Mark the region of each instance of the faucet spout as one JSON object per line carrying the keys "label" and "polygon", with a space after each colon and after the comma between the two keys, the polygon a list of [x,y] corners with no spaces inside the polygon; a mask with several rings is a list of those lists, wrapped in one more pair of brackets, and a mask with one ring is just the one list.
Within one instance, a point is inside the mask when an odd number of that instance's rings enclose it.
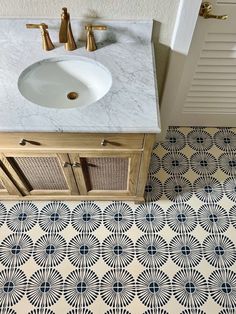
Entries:
{"label": "faucet spout", "polygon": [[68,13],[67,8],[62,8],[61,20],[61,24],[59,34],[59,42],[61,43],[65,43],[65,49],[69,51],[75,50],[77,47],[74,38],[71,26],[70,18],[70,14]]}

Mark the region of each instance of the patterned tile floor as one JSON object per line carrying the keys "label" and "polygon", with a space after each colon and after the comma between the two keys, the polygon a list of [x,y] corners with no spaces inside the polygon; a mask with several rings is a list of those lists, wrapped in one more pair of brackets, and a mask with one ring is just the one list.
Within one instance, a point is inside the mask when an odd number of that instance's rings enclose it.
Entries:
{"label": "patterned tile floor", "polygon": [[148,201],[140,206],[132,203],[102,202],[34,202],[4,202],[0,204],[0,314],[7,314],[141,314],[236,314],[236,176],[236,129],[170,128],[166,141],[154,148],[149,180],[146,188]]}

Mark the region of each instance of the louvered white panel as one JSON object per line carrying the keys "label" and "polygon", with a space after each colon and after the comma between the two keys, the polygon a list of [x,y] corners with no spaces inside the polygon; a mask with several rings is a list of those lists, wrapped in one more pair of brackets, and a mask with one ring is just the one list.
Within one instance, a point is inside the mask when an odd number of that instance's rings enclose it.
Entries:
{"label": "louvered white panel", "polygon": [[225,80],[203,79],[195,79],[192,81],[192,85],[195,86],[195,85],[202,86],[200,85],[207,86],[205,85],[214,86],[236,86],[236,80],[231,80],[223,79]]}
{"label": "louvered white panel", "polygon": [[[212,14],[220,15],[227,14],[229,19],[223,20],[211,18],[205,19],[199,16],[196,26],[190,49],[183,68],[182,76],[175,79],[180,81],[180,86],[176,95],[173,111],[170,114],[170,125],[193,126],[209,126],[236,127],[236,5],[236,0],[210,0],[213,7]],[[173,84],[173,90],[175,90],[175,84]]]}
{"label": "louvered white panel", "polygon": [[236,0],[224,0],[226,1],[222,0],[217,0],[217,4],[223,4],[227,5],[228,4],[233,5],[231,4],[236,4]]}
{"label": "louvered white panel", "polygon": [[184,108],[183,113],[195,113],[199,112],[204,113],[218,113],[227,112],[232,114],[236,113],[236,33],[219,33],[209,32],[206,36],[200,53],[200,57],[196,65],[195,71],[192,78],[192,83],[185,99]]}

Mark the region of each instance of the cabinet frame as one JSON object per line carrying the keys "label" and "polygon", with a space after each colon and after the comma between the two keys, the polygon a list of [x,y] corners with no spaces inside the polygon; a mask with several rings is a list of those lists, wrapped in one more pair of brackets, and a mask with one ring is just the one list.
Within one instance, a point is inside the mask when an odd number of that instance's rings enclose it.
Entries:
{"label": "cabinet frame", "polygon": [[[141,159],[141,152],[126,152],[106,151],[81,151],[81,152],[70,154],[70,159],[74,162],[78,162],[82,166],[73,169],[77,183],[81,192],[81,194],[95,197],[100,196],[112,196],[116,198],[120,196],[136,196],[137,185],[139,170]],[[119,158],[128,158],[127,190],[88,190],[86,181],[85,176],[87,175],[83,171],[82,158],[102,158],[104,157]]]}
{"label": "cabinet frame", "polygon": [[[56,153],[37,153],[33,152],[29,153],[21,152],[15,153],[5,153],[0,155],[0,159],[6,168],[9,175],[12,179],[13,186],[15,186],[21,193],[19,194],[26,197],[31,196],[39,196],[43,197],[52,195],[53,196],[58,195],[56,196],[71,195],[78,195],[78,190],[73,173],[71,167],[63,167],[64,162],[70,163],[68,154]],[[26,183],[24,176],[19,173],[13,166],[9,160],[9,158],[14,158],[16,157],[37,157],[41,158],[48,157],[52,157],[57,158],[61,167],[60,168],[64,177],[66,183],[68,187],[68,190],[44,190],[42,189],[38,190],[36,189],[30,190]]]}
{"label": "cabinet frame", "polygon": [[[140,133],[136,134],[108,134],[78,133],[78,139],[75,133],[0,133],[0,161],[3,167],[0,166],[0,178],[8,189],[0,191],[1,200],[76,200],[111,201],[115,200],[126,201],[132,201],[139,203],[144,201],[144,193],[152,151],[156,138],[156,133],[144,134]],[[57,156],[61,162],[67,162],[71,165],[74,161],[81,162],[80,158],[99,157],[119,157],[129,158],[128,190],[100,190],[98,191],[94,190],[88,191],[83,173],[81,168],[72,168],[70,166],[62,169],[68,185],[70,187],[68,191],[42,190],[29,191],[19,175],[14,169],[8,161],[7,157],[32,157],[36,156],[49,157]],[[25,146],[21,146],[19,139],[24,136],[28,140]],[[105,137],[108,145],[101,146]],[[36,137],[36,143],[33,141]]]}

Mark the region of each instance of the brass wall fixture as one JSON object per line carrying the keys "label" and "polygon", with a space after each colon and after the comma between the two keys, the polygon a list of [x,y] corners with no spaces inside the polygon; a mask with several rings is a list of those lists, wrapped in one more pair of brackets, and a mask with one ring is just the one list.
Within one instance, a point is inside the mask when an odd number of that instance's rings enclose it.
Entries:
{"label": "brass wall fixture", "polygon": [[69,51],[75,50],[77,48],[72,31],[70,19],[70,15],[67,11],[67,8],[62,8],[61,20],[61,24],[59,34],[59,42],[61,43],[65,43],[65,49]]}
{"label": "brass wall fixture", "polygon": [[96,30],[107,30],[107,27],[102,25],[95,25],[89,24],[85,26],[85,30],[87,30],[87,34],[86,47],[87,51],[95,51],[97,48],[95,39],[93,31]]}
{"label": "brass wall fixture", "polygon": [[215,15],[211,13],[213,10],[213,5],[209,2],[203,2],[201,5],[199,13],[199,16],[201,16],[206,19],[212,18],[222,20],[226,20],[228,17],[228,15]]}
{"label": "brass wall fixture", "polygon": [[42,40],[42,44],[43,48],[45,51],[49,51],[55,48],[50,38],[49,32],[47,31],[48,27],[49,26],[44,23],[40,23],[42,24],[26,24],[26,27],[30,29],[39,29],[41,30]]}

